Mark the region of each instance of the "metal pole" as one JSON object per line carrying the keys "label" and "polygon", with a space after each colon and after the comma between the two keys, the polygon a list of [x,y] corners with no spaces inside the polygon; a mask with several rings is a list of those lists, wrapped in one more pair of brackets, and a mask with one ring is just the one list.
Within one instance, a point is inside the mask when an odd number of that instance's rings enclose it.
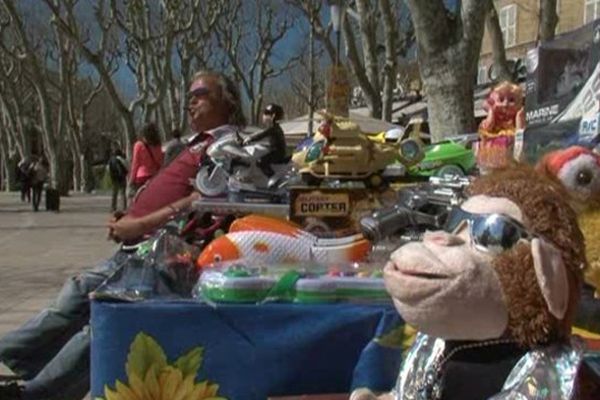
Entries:
{"label": "metal pole", "polygon": [[314,49],[314,10],[313,5],[311,0],[310,5],[310,25],[309,48],[309,112],[309,116],[307,136],[311,136],[313,133],[313,123],[315,103],[315,93],[314,82],[315,78]]}

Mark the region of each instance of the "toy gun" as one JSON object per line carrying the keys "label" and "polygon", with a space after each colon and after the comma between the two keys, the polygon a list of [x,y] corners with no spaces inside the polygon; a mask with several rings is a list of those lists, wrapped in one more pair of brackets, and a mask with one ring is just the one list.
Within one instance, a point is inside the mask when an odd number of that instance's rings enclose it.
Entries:
{"label": "toy gun", "polygon": [[417,240],[426,229],[442,229],[450,209],[459,204],[465,199],[464,191],[470,182],[468,178],[448,175],[443,177],[431,177],[429,182],[406,188],[399,192],[399,201],[394,206],[378,210],[360,220],[360,227],[364,236],[375,243],[393,236],[405,236],[405,240]]}

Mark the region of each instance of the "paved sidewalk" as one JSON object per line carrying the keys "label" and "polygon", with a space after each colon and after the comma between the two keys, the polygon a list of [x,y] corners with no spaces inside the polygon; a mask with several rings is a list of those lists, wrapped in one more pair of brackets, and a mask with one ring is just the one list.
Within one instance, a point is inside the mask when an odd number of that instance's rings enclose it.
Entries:
{"label": "paved sidewalk", "polygon": [[0,199],[0,335],[17,327],[51,301],[60,289],[65,278],[111,255],[115,248],[114,244],[106,240],[106,230],[105,225],[109,215],[110,200],[109,196],[76,195],[61,198],[61,209],[59,213],[43,211],[33,212],[30,204],[21,202],[17,193],[6,193],[2,192]]}
{"label": "paved sidewalk", "polygon": [[[116,249],[116,244],[106,240],[107,231],[105,227],[109,217],[110,196],[76,194],[69,197],[61,197],[61,209],[59,213],[43,211],[43,203],[40,212],[33,212],[30,204],[21,202],[18,193],[0,193],[0,336],[16,328],[51,302],[59,291],[67,277],[89,267],[113,254]],[[8,372],[0,367],[0,374]]]}

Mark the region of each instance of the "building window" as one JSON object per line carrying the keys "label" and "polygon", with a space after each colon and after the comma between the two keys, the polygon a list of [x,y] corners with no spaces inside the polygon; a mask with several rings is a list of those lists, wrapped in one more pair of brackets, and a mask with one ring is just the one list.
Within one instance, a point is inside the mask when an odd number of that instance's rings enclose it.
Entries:
{"label": "building window", "polygon": [[556,0],[556,14],[558,18],[558,21],[555,28],[555,34],[558,34],[560,30],[559,26],[560,26],[561,7],[561,0]]}
{"label": "building window", "polygon": [[488,69],[489,67],[485,65],[479,65],[478,69],[477,80],[477,84],[479,85],[484,84],[489,82],[488,75]]}
{"label": "building window", "polygon": [[499,19],[500,27],[503,34],[503,38],[505,47],[509,47],[516,44],[516,20],[517,8],[516,4],[512,4],[501,8],[498,15]]}
{"label": "building window", "polygon": [[584,17],[584,23],[586,24],[597,19],[600,15],[600,0],[585,0]]}

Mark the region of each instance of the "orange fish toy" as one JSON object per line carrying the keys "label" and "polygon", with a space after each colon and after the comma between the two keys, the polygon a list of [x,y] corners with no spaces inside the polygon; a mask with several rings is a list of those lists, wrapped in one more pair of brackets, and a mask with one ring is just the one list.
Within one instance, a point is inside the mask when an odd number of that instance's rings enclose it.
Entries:
{"label": "orange fish toy", "polygon": [[319,238],[290,222],[263,216],[251,215],[234,221],[231,226],[228,234],[218,237],[206,246],[196,261],[197,268],[202,268],[214,263],[242,259],[248,262],[265,263],[288,263],[308,261],[323,263],[364,261],[371,248],[371,243],[361,235],[354,235],[340,238],[328,239]]}

